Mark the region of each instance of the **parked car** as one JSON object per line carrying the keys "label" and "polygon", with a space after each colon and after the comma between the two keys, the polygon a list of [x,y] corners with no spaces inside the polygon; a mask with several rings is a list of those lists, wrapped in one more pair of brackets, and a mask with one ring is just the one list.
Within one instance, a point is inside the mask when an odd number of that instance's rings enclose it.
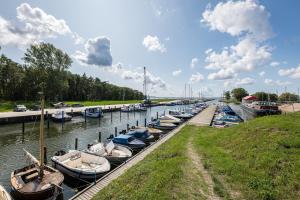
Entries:
{"label": "parked car", "polygon": [[27,109],[25,105],[16,105],[16,107],[14,109],[15,112],[26,112]]}

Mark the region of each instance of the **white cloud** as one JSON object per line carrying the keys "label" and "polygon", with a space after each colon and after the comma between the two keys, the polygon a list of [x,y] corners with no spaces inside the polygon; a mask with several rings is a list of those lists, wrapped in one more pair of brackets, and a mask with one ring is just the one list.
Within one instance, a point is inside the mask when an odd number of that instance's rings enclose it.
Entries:
{"label": "white cloud", "polygon": [[237,86],[246,85],[250,85],[254,84],[255,80],[251,78],[247,77],[242,79],[237,79],[235,82],[235,83]]}
{"label": "white cloud", "polygon": [[177,76],[181,74],[182,72],[182,70],[178,69],[180,70],[176,70],[172,72],[173,77],[174,76]]}
{"label": "white cloud", "polygon": [[265,71],[261,71],[259,74],[260,77],[263,77],[265,75]]}
{"label": "white cloud", "polygon": [[110,48],[110,41],[108,38],[104,37],[95,37],[97,38],[90,39],[86,42],[85,47],[85,52],[77,51],[75,55],[73,57],[79,61],[80,63],[88,65],[101,66],[99,67],[107,66],[111,66],[112,64],[112,58]]}
{"label": "white cloud", "polygon": [[227,33],[233,36],[242,36],[247,35],[262,41],[268,39],[273,35],[269,19],[270,14],[267,11],[264,6],[260,5],[257,0],[233,1],[231,0],[224,3],[220,1],[213,10],[209,5],[203,13],[201,22],[202,22],[209,26],[211,30],[217,30],[221,32]]}
{"label": "white cloud", "polygon": [[299,66],[295,68],[285,69],[280,69],[278,72],[279,75],[282,76],[289,76],[291,78],[296,79],[300,78],[300,64]]}
{"label": "white cloud", "polygon": [[166,48],[165,48],[164,44],[162,44],[157,36],[155,36],[147,35],[143,40],[143,46],[145,46],[148,50],[149,51],[154,51],[152,52],[158,51],[162,53],[166,52]]}
{"label": "white cloud", "polygon": [[270,63],[270,66],[275,67],[280,65],[280,62],[274,61]]}
{"label": "white cloud", "polygon": [[200,81],[204,80],[204,77],[201,73],[197,72],[196,74],[192,74],[190,78],[190,82],[192,83],[196,83]]}
{"label": "white cloud", "polygon": [[235,72],[246,71],[251,71],[257,67],[257,66],[261,66],[268,62],[271,58],[272,54],[271,53],[271,48],[266,45],[258,45],[254,40],[249,38],[244,38],[246,39],[241,40],[237,45],[229,47],[225,47],[220,53],[218,53],[210,49],[206,51],[207,56],[205,61],[209,64],[205,67],[208,69],[231,69]]}
{"label": "white cloud", "polygon": [[231,69],[221,69],[217,72],[211,73],[208,75],[208,79],[211,80],[222,80],[231,79],[235,77],[236,75],[236,73]]}
{"label": "white cloud", "polygon": [[32,7],[27,3],[22,3],[16,8],[17,12],[17,18],[20,22],[16,24],[13,24],[9,21],[5,19],[0,16],[0,45],[14,45],[20,47],[28,45],[37,42],[39,42],[44,39],[57,37],[59,35],[63,35],[70,34],[76,41],[78,44],[78,38],[81,37],[77,34],[72,32],[69,27],[64,20],[55,18],[55,17],[45,12],[41,9],[37,7]]}
{"label": "white cloud", "polygon": [[193,58],[191,61],[190,66],[192,69],[195,68],[195,67],[197,64],[199,60],[197,59],[199,58]]}
{"label": "white cloud", "polygon": [[272,86],[284,86],[292,84],[290,83],[292,82],[287,81],[283,81],[277,80],[276,81],[271,79],[265,79],[265,84]]}

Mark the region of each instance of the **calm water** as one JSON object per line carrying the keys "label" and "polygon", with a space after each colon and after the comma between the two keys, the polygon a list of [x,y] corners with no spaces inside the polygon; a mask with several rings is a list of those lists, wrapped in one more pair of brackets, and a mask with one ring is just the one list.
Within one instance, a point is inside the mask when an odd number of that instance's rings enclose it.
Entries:
{"label": "calm water", "polygon": [[[50,158],[56,151],[74,149],[75,137],[79,139],[78,146],[79,150],[86,148],[87,144],[92,143],[98,139],[98,132],[102,131],[102,141],[105,141],[108,136],[114,133],[116,126],[119,131],[126,128],[127,122],[131,126],[135,125],[137,120],[139,121],[139,125],[144,125],[144,120],[146,117],[148,122],[152,117],[156,117],[156,113],[162,114],[171,109],[182,109],[187,106],[161,106],[157,107],[153,107],[146,112],[122,113],[120,118],[120,112],[113,112],[111,118],[111,113],[105,113],[103,118],[99,119],[95,119],[87,118],[87,123],[84,122],[84,118],[80,116],[74,117],[72,121],[64,124],[64,125],[50,121],[50,128],[45,130],[45,141],[47,148],[47,154],[48,164],[52,164]],[[25,128],[25,133],[22,135],[22,124],[18,124],[4,125],[0,126],[0,184],[6,187],[7,190],[10,191],[10,173],[14,170],[24,166],[29,163],[24,156],[23,148],[31,153],[38,158],[39,156],[39,121],[35,122],[26,123]],[[63,195],[63,199],[67,199],[74,195],[79,190],[76,188],[72,188],[66,185],[63,185],[64,189]]]}

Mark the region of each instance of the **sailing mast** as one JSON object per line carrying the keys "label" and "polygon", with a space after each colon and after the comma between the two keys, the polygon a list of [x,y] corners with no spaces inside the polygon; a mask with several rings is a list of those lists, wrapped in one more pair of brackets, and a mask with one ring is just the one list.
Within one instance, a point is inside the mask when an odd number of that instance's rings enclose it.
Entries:
{"label": "sailing mast", "polygon": [[146,67],[144,67],[144,75],[143,88],[144,86],[143,91],[144,89],[143,93],[144,91],[144,99],[147,100],[147,93],[146,80]]}
{"label": "sailing mast", "polygon": [[44,96],[42,92],[41,94],[41,111],[40,128],[40,167],[39,165],[40,169],[39,177],[42,178],[44,174],[43,173],[44,169],[43,171],[44,165]]}

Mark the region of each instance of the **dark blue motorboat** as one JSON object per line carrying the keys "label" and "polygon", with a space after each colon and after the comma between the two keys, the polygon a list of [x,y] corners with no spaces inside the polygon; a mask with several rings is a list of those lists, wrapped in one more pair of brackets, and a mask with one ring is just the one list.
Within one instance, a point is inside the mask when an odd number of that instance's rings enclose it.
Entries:
{"label": "dark blue motorboat", "polygon": [[128,132],[127,134],[132,136],[137,139],[143,141],[144,143],[149,144],[150,142],[154,142],[155,140],[154,136],[150,134],[148,130],[145,128],[137,128],[139,129],[135,129]]}
{"label": "dark blue motorboat", "polygon": [[122,145],[127,146],[130,148],[135,152],[137,152],[144,148],[146,145],[143,141],[136,139],[134,136],[130,135],[125,135],[121,134],[116,137],[115,136],[112,140],[114,143]]}

